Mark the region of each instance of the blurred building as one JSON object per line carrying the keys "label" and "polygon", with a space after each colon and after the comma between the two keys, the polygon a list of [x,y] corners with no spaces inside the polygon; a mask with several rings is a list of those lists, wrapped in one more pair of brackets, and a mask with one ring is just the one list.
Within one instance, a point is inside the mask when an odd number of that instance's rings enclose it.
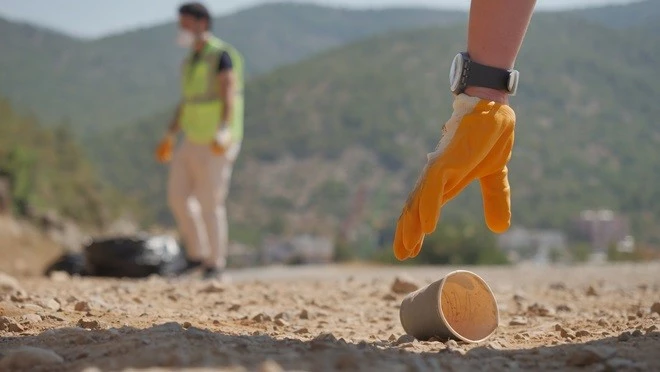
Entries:
{"label": "blurred building", "polygon": [[622,249],[631,250],[634,243],[630,234],[629,222],[625,217],[615,214],[612,210],[603,209],[599,210],[588,210],[582,211],[576,223],[577,227],[581,234],[587,238],[591,245],[592,253],[597,254],[603,254],[607,252],[608,248],[615,246]]}
{"label": "blurred building", "polygon": [[533,262],[539,264],[546,264],[559,259],[567,254],[567,240],[565,234],[558,230],[527,229],[520,227],[516,227],[511,229],[507,232],[498,236],[498,245],[507,255],[511,262]]}
{"label": "blurred building", "polygon": [[334,243],[331,239],[309,235],[300,235],[289,239],[271,236],[264,239],[261,255],[261,262],[266,265],[271,264],[310,264],[329,263],[333,261],[335,249]]}

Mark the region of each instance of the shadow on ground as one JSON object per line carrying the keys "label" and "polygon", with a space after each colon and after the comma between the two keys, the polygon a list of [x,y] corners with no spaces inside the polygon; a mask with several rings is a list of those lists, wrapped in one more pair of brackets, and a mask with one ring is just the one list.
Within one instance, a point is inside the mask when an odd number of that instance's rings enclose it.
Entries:
{"label": "shadow on ground", "polygon": [[[62,328],[49,330],[35,336],[7,337],[0,339],[0,353],[5,354],[0,361],[0,371],[81,371],[88,367],[96,367],[102,370],[161,368],[169,369],[204,368],[219,370],[243,367],[248,370],[275,371],[279,369],[267,369],[262,363],[269,360],[274,361],[286,370],[327,371],[434,371],[443,370],[458,371],[481,370],[496,371],[525,370],[566,370],[597,371],[660,370],[660,358],[656,355],[660,349],[660,332],[652,332],[622,341],[615,336],[581,344],[577,343],[518,350],[494,348],[492,344],[476,347],[467,352],[462,351],[462,346],[451,341],[447,343],[434,342],[435,352],[415,352],[418,342],[396,345],[390,342],[350,343],[327,334],[305,341],[294,339],[275,339],[265,334],[233,335],[193,327],[185,328],[177,323],[166,323],[146,329],[125,328],[89,331],[81,328]],[[30,357],[12,358],[12,350],[27,346],[50,349],[64,359],[59,363],[52,361],[30,366]]]}

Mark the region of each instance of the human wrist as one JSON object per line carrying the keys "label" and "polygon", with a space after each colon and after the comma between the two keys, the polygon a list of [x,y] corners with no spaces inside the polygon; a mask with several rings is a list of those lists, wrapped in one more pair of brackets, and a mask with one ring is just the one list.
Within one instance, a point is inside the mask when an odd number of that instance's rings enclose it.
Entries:
{"label": "human wrist", "polygon": [[508,104],[508,95],[505,91],[488,88],[482,87],[478,87],[470,86],[465,89],[465,94],[469,96],[475,97],[490,101],[494,101],[503,104]]}

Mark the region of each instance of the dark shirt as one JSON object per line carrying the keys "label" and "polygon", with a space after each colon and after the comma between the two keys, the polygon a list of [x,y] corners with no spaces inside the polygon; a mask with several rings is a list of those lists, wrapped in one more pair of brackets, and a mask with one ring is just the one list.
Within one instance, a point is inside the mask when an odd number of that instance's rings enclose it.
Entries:
{"label": "dark shirt", "polygon": [[[231,58],[228,52],[224,51],[223,51],[219,59],[219,62],[217,72],[221,72],[229,70],[231,70],[233,66]],[[192,63],[194,64],[198,62],[200,56],[199,52],[195,52],[192,57]]]}

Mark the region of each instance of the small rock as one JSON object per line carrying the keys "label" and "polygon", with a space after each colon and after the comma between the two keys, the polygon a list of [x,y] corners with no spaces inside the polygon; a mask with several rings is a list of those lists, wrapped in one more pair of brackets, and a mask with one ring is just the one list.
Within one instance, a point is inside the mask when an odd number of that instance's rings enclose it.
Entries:
{"label": "small rock", "polygon": [[272,360],[267,360],[259,365],[258,370],[260,372],[283,372],[284,370],[278,363]]}
{"label": "small rock", "polygon": [[15,321],[13,319],[2,316],[0,318],[0,330],[4,331],[15,332],[15,333],[24,331],[24,328],[19,324]]}
{"label": "small rock", "polygon": [[260,322],[271,321],[272,319],[271,317],[266,314],[262,313],[258,314],[252,318],[253,321]]}
{"label": "small rock", "polygon": [[536,315],[544,317],[553,315],[553,312],[549,308],[544,305],[536,303],[528,307],[528,312],[529,312]]}
{"label": "small rock", "polygon": [[59,310],[62,306],[54,299],[51,298],[40,302],[39,305],[40,306],[46,309],[51,309],[49,310],[55,311]]}
{"label": "small rock", "polygon": [[658,327],[655,325],[653,325],[651,326],[646,329],[646,333],[649,334],[653,332],[658,330]]}
{"label": "small rock", "polygon": [[314,341],[315,341],[336,342],[337,340],[335,336],[331,333],[320,333],[316,338],[315,336]]}
{"label": "small rock", "polygon": [[638,329],[637,329],[633,331],[632,334],[633,337],[639,337],[643,335],[642,331]]}
{"label": "small rock", "polygon": [[235,305],[231,305],[228,309],[228,311],[236,311],[240,309],[241,307],[241,305],[237,304],[233,304]]}
{"label": "small rock", "polygon": [[416,340],[413,336],[405,334],[405,335],[400,336],[396,341],[395,343],[396,345],[400,345],[406,343],[411,343],[415,341]]}
{"label": "small rock", "polygon": [[652,312],[650,313],[655,313],[660,314],[660,302],[655,302],[651,307],[650,311]]}
{"label": "small rock", "polygon": [[391,287],[391,291],[397,294],[407,294],[415,291],[419,289],[419,285],[410,277],[403,275],[401,275],[396,277]]}
{"label": "small rock", "polygon": [[82,301],[78,301],[74,306],[74,310],[77,311],[82,312],[86,312],[91,311],[91,307],[89,306],[88,302]]}
{"label": "small rock", "polygon": [[528,299],[527,298],[520,294],[514,294],[513,299],[515,302],[520,303],[524,302]]}
{"label": "small rock", "polygon": [[51,350],[27,346],[24,346],[13,350],[9,350],[0,361],[0,370],[6,371],[19,370],[30,370],[39,367],[44,367],[50,365],[58,364],[64,362],[63,358]]}
{"label": "small rock", "polygon": [[273,318],[276,320],[281,319],[285,320],[289,320],[290,318],[289,314],[285,312],[282,312],[278,314]]}
{"label": "small rock", "polygon": [[397,337],[393,334],[391,334],[388,339],[388,341],[393,342],[397,340]]}
{"label": "small rock", "polygon": [[77,325],[82,328],[92,330],[97,330],[102,328],[101,323],[97,320],[92,320],[84,318],[82,318],[78,321]]}
{"label": "small rock", "polygon": [[626,331],[626,332],[621,333],[618,337],[618,340],[623,342],[628,341],[631,337],[631,333]]}
{"label": "small rock", "polygon": [[457,348],[459,347],[457,341],[453,340],[449,340],[444,344],[448,347],[446,348]]}
{"label": "small rock", "polygon": [[310,315],[308,311],[306,309],[302,310],[298,317],[301,319],[306,319],[306,320],[310,319]]}
{"label": "small rock", "polygon": [[589,287],[586,292],[586,295],[589,296],[597,296],[599,295],[595,288],[593,286],[589,286]]}
{"label": "small rock", "polygon": [[527,318],[520,316],[515,316],[517,317],[513,317],[511,321],[509,323],[510,326],[523,326],[528,324],[528,322]]}
{"label": "small rock", "polygon": [[610,324],[604,319],[600,319],[597,324],[600,326],[605,327],[609,327]]}
{"label": "small rock", "polygon": [[300,334],[308,334],[309,332],[308,328],[301,328],[297,330],[293,333]]}
{"label": "small rock", "polygon": [[192,327],[192,325],[189,321],[185,321],[182,326],[183,326],[183,328],[187,329],[191,327]]}
{"label": "small rock", "polygon": [[71,278],[69,274],[67,272],[59,271],[55,271],[50,274],[50,279],[55,282],[63,282],[67,281]]}
{"label": "small rock", "polygon": [[397,297],[390,293],[386,293],[382,298],[383,300],[388,301],[396,301]]}
{"label": "small rock", "polygon": [[568,305],[562,304],[563,305],[558,305],[556,309],[557,312],[571,312],[572,310]]}
{"label": "small rock", "polygon": [[575,333],[576,338],[577,337],[586,337],[591,335],[592,334],[588,331],[584,330],[580,330]]}
{"label": "small rock", "polygon": [[42,321],[42,317],[40,315],[36,314],[26,314],[21,317],[22,320],[28,323],[38,323]]}
{"label": "small rock", "polygon": [[637,319],[637,316],[635,315],[628,315],[627,318],[630,321]]}
{"label": "small rock", "polygon": [[281,318],[277,318],[279,319],[275,319],[275,324],[282,327],[287,326],[290,324],[283,319]]}
{"label": "small rock", "polygon": [[565,363],[569,366],[583,367],[602,362],[615,355],[617,349],[605,346],[596,347],[592,346],[585,346],[572,353]]}
{"label": "small rock", "polygon": [[22,292],[23,290],[20,285],[17,279],[2,272],[0,272],[0,294],[9,294],[15,292]]}
{"label": "small rock", "polygon": [[558,282],[550,284],[550,289],[557,290],[566,290],[566,286],[564,283],[560,282]]}
{"label": "small rock", "polygon": [[223,287],[221,283],[215,282],[213,282],[199,291],[201,293],[221,293],[225,291],[225,287]]}

